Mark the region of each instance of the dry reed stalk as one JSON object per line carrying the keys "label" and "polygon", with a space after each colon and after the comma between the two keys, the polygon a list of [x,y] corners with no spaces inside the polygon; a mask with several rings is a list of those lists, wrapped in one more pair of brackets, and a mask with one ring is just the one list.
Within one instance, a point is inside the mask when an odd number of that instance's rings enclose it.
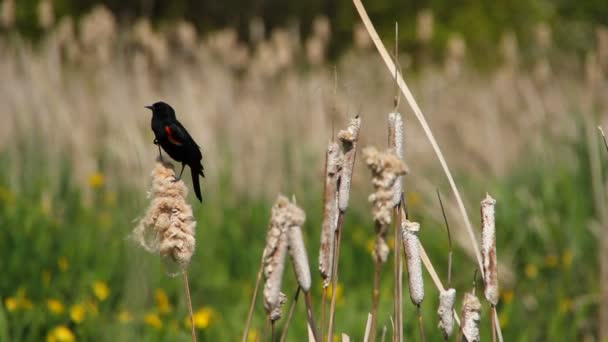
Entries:
{"label": "dry reed stalk", "polygon": [[464,336],[466,341],[471,342],[480,342],[479,325],[481,315],[481,304],[479,300],[473,292],[469,293],[467,292],[464,296],[463,302],[462,319],[462,332]]}
{"label": "dry reed stalk", "polygon": [[340,245],[345,213],[348,206],[354,165],[356,157],[357,146],[361,124],[361,119],[357,114],[350,122],[346,129],[339,131],[338,138],[341,144],[341,151],[342,155],[340,177],[339,175],[338,205],[339,211],[337,224],[335,232],[332,265],[332,288],[333,288],[330,308],[328,330],[329,342],[333,341],[333,332],[336,302],[336,291],[338,280],[338,270],[340,250]]}
{"label": "dry reed stalk", "polygon": [[186,269],[189,264],[195,249],[195,233],[196,225],[190,205],[186,203],[187,188],[182,181],[175,182],[175,173],[172,164],[158,161],[152,172],[152,187],[148,195],[152,200],[144,216],[132,231],[131,238],[149,252],[159,254],[165,262],[176,263],[180,268],[184,278],[185,291],[189,310],[192,330],[192,341],[196,341],[196,334],[194,325],[190,293]]}
{"label": "dry reed stalk", "polygon": [[287,339],[286,338],[289,328],[291,320],[292,320],[295,309],[299,296],[301,289],[300,285],[297,287],[296,293],[290,307],[289,311],[288,316],[284,325],[282,334],[279,341],[283,342]]}
{"label": "dry reed stalk", "polygon": [[440,291],[439,307],[437,312],[439,316],[439,322],[438,326],[442,332],[444,337],[444,340],[447,341],[451,335],[453,331],[454,319],[454,308],[456,296],[456,290],[452,288],[448,288],[450,289]]}
{"label": "dry reed stalk", "polygon": [[256,279],[256,283],[254,289],[249,309],[245,327],[244,332],[242,338],[242,342],[247,342],[249,331],[251,324],[254,309],[258,291],[259,287],[262,277],[264,265],[264,259],[262,255],[262,257]]}
{"label": "dry reed stalk", "polygon": [[[402,177],[398,177],[394,185],[393,204],[394,234],[394,245],[395,249],[394,254],[394,312],[396,328],[396,332],[394,340],[399,342],[403,340],[402,279],[403,266],[401,255],[401,243],[400,224],[401,220],[399,216],[400,214],[399,205],[401,204],[403,196]],[[393,149],[399,159],[403,160],[403,121],[400,113],[394,112],[388,114],[388,147]],[[398,94],[395,97],[395,106],[398,106]],[[395,55],[397,55],[397,48],[395,48]]]}
{"label": "dry reed stalk", "polygon": [[375,265],[373,299],[371,330],[371,337],[373,342],[375,340],[377,316],[377,309],[379,297],[380,273],[381,265],[387,261],[389,250],[386,240],[388,229],[391,221],[394,185],[397,178],[407,173],[407,166],[397,157],[392,149],[382,152],[377,151],[374,147],[367,147],[363,151],[365,161],[372,174],[372,184],[375,192],[369,196],[369,200],[373,205],[372,209],[375,225],[376,237],[374,251]]}
{"label": "dry reed stalk", "polygon": [[[375,45],[390,73],[395,75],[397,83],[414,113],[430,143],[440,163],[453,192],[470,239],[479,267],[483,268],[479,249],[472,226],[461,197],[452,175],[442,153],[422,111],[402,76],[398,71],[396,67],[372,23],[363,5],[360,0],[353,0],[353,3],[358,12],[367,31]],[[503,340],[500,326],[496,319],[496,329],[498,334],[499,342]]]}
{"label": "dry reed stalk", "polygon": [[484,294],[486,298],[491,305],[491,321],[492,341],[496,340],[495,324],[496,308],[499,298],[499,287],[498,280],[496,247],[495,226],[495,207],[496,201],[487,193],[485,199],[481,201],[482,238],[482,244],[481,242],[484,271]]}

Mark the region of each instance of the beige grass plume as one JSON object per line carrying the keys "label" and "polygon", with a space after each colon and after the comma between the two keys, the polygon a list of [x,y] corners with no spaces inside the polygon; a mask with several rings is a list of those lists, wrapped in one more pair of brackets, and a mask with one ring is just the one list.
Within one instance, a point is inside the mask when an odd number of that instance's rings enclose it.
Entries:
{"label": "beige grass plume", "polygon": [[338,138],[340,141],[343,155],[342,160],[342,169],[340,177],[340,181],[338,199],[338,204],[340,211],[345,212],[348,206],[353,171],[356,155],[357,146],[361,124],[361,119],[358,115],[352,119],[349,125],[346,129],[339,131]]}
{"label": "beige grass plume", "polygon": [[319,269],[323,282],[323,287],[328,287],[331,281],[333,261],[335,233],[337,228],[338,212],[338,182],[340,167],[340,150],[338,144],[334,142],[330,142],[328,146],[326,158],[325,183],[323,217],[321,235],[321,239],[319,255]]}
{"label": "beige grass plume", "polygon": [[365,161],[372,173],[372,184],[374,188],[374,192],[369,196],[369,200],[373,205],[372,211],[374,220],[376,224],[376,231],[377,237],[374,251],[375,257],[379,259],[383,264],[387,260],[389,249],[386,243],[386,235],[392,217],[394,184],[398,177],[407,173],[407,166],[397,157],[392,149],[382,152],[373,147],[366,147],[363,151]]}
{"label": "beige grass plume", "polygon": [[195,233],[196,223],[194,219],[191,206],[186,202],[187,186],[181,181],[175,181],[175,173],[172,163],[157,162],[152,172],[152,186],[149,192],[151,203],[145,214],[133,231],[131,237],[149,252],[158,253],[166,260],[176,262],[183,270],[187,267],[195,250]]}
{"label": "beige grass plume", "polygon": [[283,195],[279,195],[272,209],[271,214],[270,226],[267,235],[263,258],[265,282],[263,291],[264,301],[264,306],[268,314],[271,321],[275,321],[281,318],[281,309],[286,300],[285,295],[281,293],[281,287],[288,244],[287,232],[291,227],[296,226],[300,227],[305,221],[305,215],[303,211],[293,204]]}

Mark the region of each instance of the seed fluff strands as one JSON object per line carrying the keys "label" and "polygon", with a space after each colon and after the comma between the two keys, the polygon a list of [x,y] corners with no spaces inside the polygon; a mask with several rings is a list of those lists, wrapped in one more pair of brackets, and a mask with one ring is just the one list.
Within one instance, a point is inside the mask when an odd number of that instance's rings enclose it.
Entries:
{"label": "seed fluff strands", "polygon": [[441,290],[440,294],[439,303],[439,307],[437,312],[439,316],[439,322],[438,327],[442,332],[446,340],[453,333],[454,317],[453,310],[455,303],[456,293],[456,289],[450,288],[446,290]]}
{"label": "seed fluff strands", "polygon": [[175,182],[175,173],[172,164],[168,163],[157,162],[152,174],[152,186],[148,196],[152,199],[145,215],[131,233],[131,238],[149,252],[160,254],[164,261],[175,263],[184,269],[188,266],[195,249],[195,233],[196,223],[193,216],[191,206],[186,202],[187,188],[182,181]]}
{"label": "seed fluff strands", "polygon": [[361,119],[358,115],[352,119],[349,125],[346,129],[339,131],[338,136],[342,146],[343,159],[340,180],[338,200],[340,204],[338,204],[340,211],[345,212],[348,206],[354,164],[355,162],[357,146],[361,124]]}
{"label": "seed fluff strands", "polygon": [[402,224],[402,228],[404,251],[406,256],[409,288],[410,292],[410,297],[414,305],[420,305],[424,298],[424,284],[422,274],[422,268],[420,256],[420,245],[418,235],[420,228],[420,224],[415,222],[404,220]]}
{"label": "seed fluff strands", "polygon": [[496,243],[495,230],[495,206],[496,202],[488,193],[485,198],[481,203],[482,229],[482,239],[481,244],[484,273],[484,294],[489,303],[493,306],[497,305],[499,298],[499,288],[497,270]]}
{"label": "seed fluff strands", "polygon": [[264,306],[269,316],[270,321],[273,322],[281,318],[281,309],[286,300],[286,296],[281,291],[281,286],[286,254],[288,245],[287,234],[287,229],[294,225],[302,225],[305,219],[304,214],[301,210],[299,212],[294,210],[293,206],[285,196],[279,195],[271,211],[271,217],[270,224],[266,239],[266,244],[263,255],[264,275],[266,280],[264,286],[263,292],[264,300]]}
{"label": "seed fluff strands", "polygon": [[387,260],[389,249],[386,241],[387,229],[391,222],[393,204],[392,206],[394,183],[398,177],[407,173],[407,166],[395,154],[392,149],[382,152],[377,151],[375,147],[368,147],[363,150],[365,161],[372,173],[372,184],[374,188],[374,192],[369,196],[369,200],[373,205],[372,211],[374,220],[376,224],[376,231],[377,237],[374,252],[374,256],[383,263]]}
{"label": "seed fluff strands", "polygon": [[463,302],[462,321],[463,321],[462,328],[462,332],[467,342],[480,342],[479,324],[481,316],[481,304],[478,298],[472,293],[467,292],[464,296]]}
{"label": "seed fluff strands", "polygon": [[326,157],[325,184],[323,217],[321,235],[321,240],[319,258],[319,268],[323,282],[323,288],[329,286],[331,280],[334,249],[334,242],[335,232],[337,228],[338,213],[337,190],[340,167],[340,152],[338,144],[334,142],[330,142],[328,146]]}
{"label": "seed fluff strands", "polygon": [[[403,146],[403,123],[401,114],[396,112],[388,114],[389,135],[388,137],[389,143],[389,147],[392,148],[399,159],[403,160],[404,153]],[[400,175],[395,182],[394,187],[394,192],[392,201],[394,206],[398,205],[401,199],[401,195],[403,190],[402,185],[402,178]]]}

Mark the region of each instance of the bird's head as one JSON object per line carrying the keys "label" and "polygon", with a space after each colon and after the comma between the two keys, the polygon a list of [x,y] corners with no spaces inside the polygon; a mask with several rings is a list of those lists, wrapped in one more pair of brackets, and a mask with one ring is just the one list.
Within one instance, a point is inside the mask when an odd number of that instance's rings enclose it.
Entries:
{"label": "bird's head", "polygon": [[153,103],[155,104],[149,106],[145,106],[145,108],[152,110],[153,114],[153,116],[156,116],[162,119],[167,118],[175,118],[175,112],[173,108],[168,104],[164,102],[160,101],[160,102]]}

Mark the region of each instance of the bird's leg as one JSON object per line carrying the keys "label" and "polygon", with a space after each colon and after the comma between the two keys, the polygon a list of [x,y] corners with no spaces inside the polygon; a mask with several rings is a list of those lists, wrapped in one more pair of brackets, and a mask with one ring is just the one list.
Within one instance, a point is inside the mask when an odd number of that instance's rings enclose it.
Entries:
{"label": "bird's leg", "polygon": [[181,180],[182,175],[184,170],[185,165],[186,164],[182,163],[182,166],[179,176],[174,179],[173,182],[177,182],[177,181]]}
{"label": "bird's leg", "polygon": [[159,157],[161,162],[164,162],[161,151],[161,147],[160,144],[159,144],[157,139],[154,139],[153,143],[157,145],[158,147],[159,153]]}

